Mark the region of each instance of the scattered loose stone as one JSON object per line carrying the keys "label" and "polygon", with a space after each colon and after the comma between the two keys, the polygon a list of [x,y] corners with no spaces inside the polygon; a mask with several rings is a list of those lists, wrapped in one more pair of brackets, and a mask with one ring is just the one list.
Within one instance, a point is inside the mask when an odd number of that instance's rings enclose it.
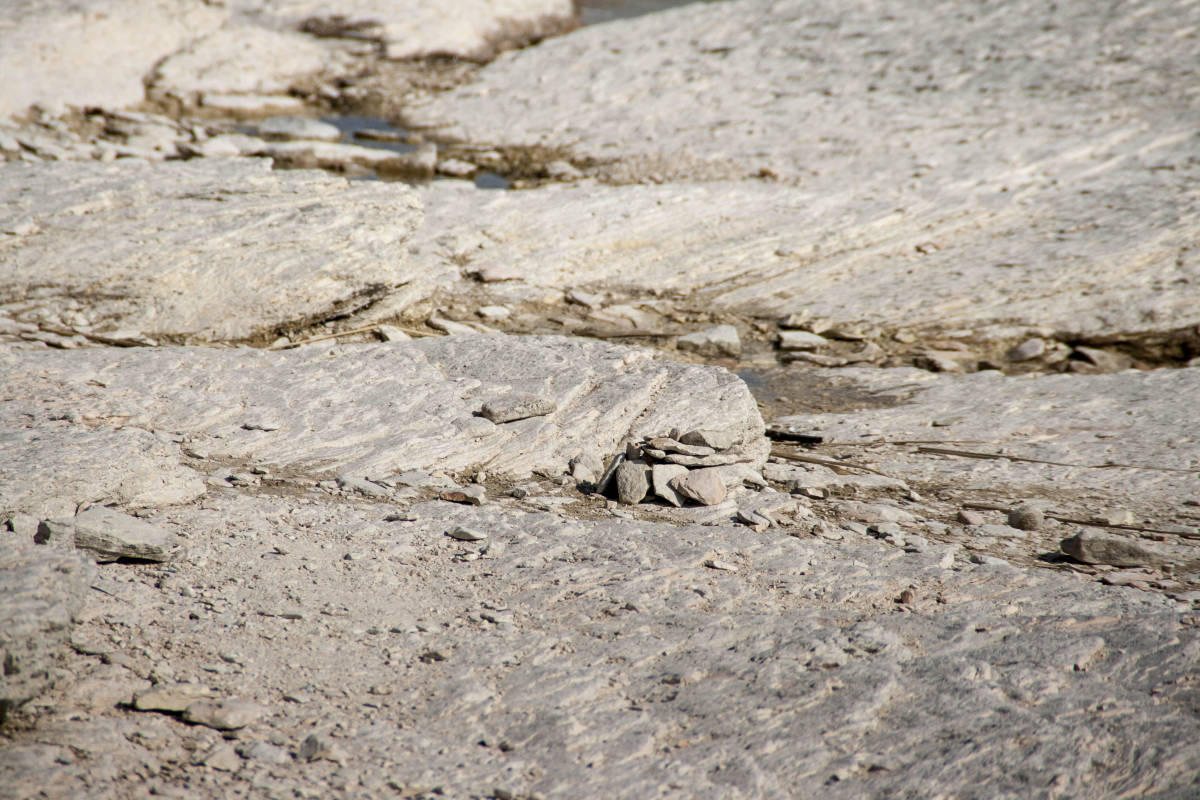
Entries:
{"label": "scattered loose stone", "polygon": [[163,562],[172,559],[177,553],[180,542],[176,535],[160,527],[108,508],[96,506],[79,513],[73,518],[46,520],[39,525],[35,540],[39,543],[70,543],[76,548],[90,551],[101,561],[111,561],[124,558]]}
{"label": "scattered loose stone", "polygon": [[385,487],[363,478],[351,476],[339,476],[336,480],[338,487],[348,491],[355,492],[371,498],[381,499],[391,497],[391,491]]}
{"label": "scattered loose stone", "polygon": [[682,336],[677,339],[677,347],[681,350],[709,357],[727,357],[736,358],[740,356],[742,348],[738,331],[733,325],[723,324],[706,330]]}
{"label": "scattered loose stone", "polygon": [[557,405],[553,400],[535,395],[529,394],[512,394],[488,401],[483,406],[480,415],[496,424],[500,424],[535,417],[547,415],[557,410]]}
{"label": "scattered loose stone", "polygon": [[641,502],[648,493],[650,486],[650,469],[645,462],[637,460],[626,460],[621,463],[616,472],[616,481],[618,498],[621,503],[631,505]]}
{"label": "scattered loose stone", "polygon": [[940,355],[931,353],[925,353],[914,358],[914,365],[918,367],[932,372],[945,373],[959,373],[964,371],[960,363],[954,359]]}
{"label": "scattered loose stone", "polygon": [[440,496],[442,500],[476,506],[480,506],[486,504],[486,492],[485,487],[475,484],[464,487],[456,487],[442,492]]}
{"label": "scattered loose stone", "polygon": [[727,495],[727,489],[722,480],[719,472],[713,469],[697,469],[669,480],[668,485],[684,497],[703,505],[715,505],[724,501]]}
{"label": "scattered loose stone", "polygon": [[488,533],[463,526],[457,526],[449,531],[447,535],[457,540],[470,542],[481,541],[488,538]]}
{"label": "scattered loose stone", "polygon": [[241,760],[233,745],[226,742],[219,742],[210,749],[203,757],[200,763],[218,770],[228,772],[236,772],[241,766]]}
{"label": "scattered loose stone", "polygon": [[736,572],[738,569],[737,565],[731,563],[720,559],[708,558],[703,561],[703,565],[711,569],[722,571]]}
{"label": "scattered loose stone", "polygon": [[198,700],[188,705],[183,713],[183,719],[188,722],[223,731],[237,730],[253,723],[266,714],[266,709],[254,703],[230,699],[220,701]]}
{"label": "scattered loose stone", "polygon": [[391,325],[378,325],[376,330],[380,337],[386,342],[409,341],[412,337],[403,331],[399,328]]}
{"label": "scattered loose stone", "polygon": [[956,516],[957,520],[965,525],[972,526],[978,526],[985,524],[985,518],[982,513],[974,510],[964,509],[960,509]]}
{"label": "scattered loose stone", "polygon": [[688,468],[681,465],[669,464],[656,464],[651,467],[651,477],[654,494],[677,507],[682,507],[683,499],[670,485],[670,481],[688,473]]}
{"label": "scattered loose stone", "polygon": [[262,740],[239,744],[236,748],[237,753],[246,760],[276,765],[282,765],[291,763],[292,759],[289,753],[283,748]]}
{"label": "scattered loose stone", "polygon": [[1028,505],[1023,505],[1011,510],[1008,515],[1008,525],[1014,528],[1027,531],[1035,531],[1040,529],[1045,523],[1044,511],[1034,506]]}
{"label": "scattered loose stone", "polygon": [[825,337],[807,331],[795,330],[782,330],[779,334],[778,342],[780,350],[791,351],[802,351],[815,350],[830,344]]}
{"label": "scattered loose stone", "polygon": [[313,733],[309,735],[301,745],[297,754],[299,758],[308,761],[323,759],[341,764],[345,763],[345,754],[340,747],[329,739],[326,735]]}
{"label": "scattered loose stone", "polygon": [[303,140],[338,141],[341,137],[341,131],[334,125],[307,117],[279,116],[266,119],[257,125],[257,132],[265,138]]}
{"label": "scattered loose stone", "polygon": [[681,443],[668,437],[657,437],[646,441],[646,445],[657,450],[698,457],[713,455],[716,452],[714,448],[701,445],[692,445]]}
{"label": "scattered loose stone", "polygon": [[277,113],[300,112],[304,110],[304,102],[302,98],[284,95],[205,93],[201,99],[201,105],[209,109],[226,113],[250,116]]}
{"label": "scattered loose stone", "polygon": [[445,159],[438,162],[436,166],[437,173],[445,176],[463,179],[468,178],[475,174],[478,168],[475,164],[458,159]]}
{"label": "scattered loose stone", "polygon": [[136,692],[133,696],[133,708],[142,711],[155,711],[181,713],[197,700],[214,698],[215,694],[212,689],[204,685],[189,683],[159,685]]}
{"label": "scattered loose stone", "polygon": [[1171,550],[1140,539],[1089,529],[1084,529],[1074,536],[1063,539],[1060,544],[1062,552],[1082,562],[1096,564],[1106,564],[1120,567],[1155,566],[1170,562],[1173,554]]}
{"label": "scattered loose stone", "polygon": [[1045,340],[1035,337],[1027,340],[1012,349],[1008,353],[1009,361],[1018,362],[1029,360],[1042,355],[1046,352],[1046,344]]}

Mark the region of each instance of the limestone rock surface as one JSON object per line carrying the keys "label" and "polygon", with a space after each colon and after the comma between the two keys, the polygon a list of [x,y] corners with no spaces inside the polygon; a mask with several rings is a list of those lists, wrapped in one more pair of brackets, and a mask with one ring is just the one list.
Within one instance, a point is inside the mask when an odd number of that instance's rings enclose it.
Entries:
{"label": "limestone rock surface", "polygon": [[145,95],[144,81],[159,61],[187,45],[194,38],[219,28],[231,15],[222,5],[195,0],[9,0],[0,9],[0,74],[4,75],[4,90],[0,95],[0,119],[20,113],[36,103],[53,109],[68,105],[97,105],[120,107],[141,102]]}
{"label": "limestone rock surface", "polygon": [[[935,374],[913,369],[878,370],[853,368],[823,372],[831,381],[871,399],[873,406],[850,414],[814,414],[780,418],[772,424],[822,437],[827,444],[881,442],[867,452],[878,470],[911,483],[1004,495],[1043,497],[1055,500],[1057,507],[1125,508],[1157,519],[1165,508],[1176,508],[1193,491],[1200,472],[1200,440],[1188,421],[1194,416],[1193,399],[1200,390],[1200,368],[1127,371],[1103,375],[1031,375],[1010,378],[990,370],[969,375]],[[890,446],[885,442],[918,442]]]}
{"label": "limestone rock surface", "polygon": [[0,220],[31,220],[28,235],[6,236],[0,242],[0,309],[20,320],[84,326],[95,333],[120,332],[194,340],[242,339],[356,309],[404,286],[416,277],[405,270],[405,242],[422,220],[420,203],[409,190],[393,184],[353,184],[319,172],[274,172],[266,160],[185,162],[12,166],[0,171]]}
{"label": "limestone rock surface", "polygon": [[559,149],[608,182],[673,182],[672,187],[577,188],[553,195],[504,198],[490,222],[497,232],[528,225],[528,236],[498,235],[497,261],[541,261],[529,251],[556,250],[552,264],[583,271],[591,280],[685,289],[727,307],[785,312],[808,306],[835,319],[980,326],[1046,325],[1071,331],[1140,330],[1195,322],[1200,264],[1188,244],[1197,238],[1197,107],[1187,93],[1198,76],[1193,41],[1176,33],[1200,23],[1200,9],[1154,0],[1138,14],[1116,14],[1084,0],[1046,5],[1029,0],[983,10],[958,3],[739,0],[696,5],[585,29],[497,59],[466,86],[429,96],[408,118],[476,146]]}
{"label": "limestone rock surface", "polygon": [[40,546],[15,534],[0,530],[0,665],[0,727],[4,724],[7,716],[25,703],[41,694],[54,680],[58,659],[70,636],[72,616],[82,605],[96,570],[92,562],[79,554]]}
{"label": "limestone rock surface", "polygon": [[[0,487],[25,507],[38,496],[19,464],[39,458],[47,470],[57,468],[64,484],[83,479],[76,467],[104,457],[90,448],[119,434],[148,440],[169,451],[172,436],[195,458],[252,463],[287,472],[386,475],[417,469],[457,471],[472,467],[503,474],[566,473],[570,459],[583,452],[605,456],[627,437],[649,437],[665,430],[725,427],[736,433],[745,457],[760,465],[768,450],[756,404],[744,383],[724,369],[659,361],[646,350],[552,337],[477,336],[274,352],[248,349],[168,348],[55,352],[13,349],[1,354],[10,380],[4,387],[14,401],[3,405],[6,426],[21,431],[31,406],[47,417],[56,407],[85,403],[96,419],[116,419],[137,408],[139,429],[126,426],[99,440],[86,425],[59,424],[62,432],[51,449],[28,444],[3,465],[7,479]],[[476,415],[483,401],[514,393],[533,393],[556,406],[554,413],[498,424]],[[189,470],[178,466],[164,471],[168,489],[186,494]],[[169,432],[165,443],[145,430]]]}

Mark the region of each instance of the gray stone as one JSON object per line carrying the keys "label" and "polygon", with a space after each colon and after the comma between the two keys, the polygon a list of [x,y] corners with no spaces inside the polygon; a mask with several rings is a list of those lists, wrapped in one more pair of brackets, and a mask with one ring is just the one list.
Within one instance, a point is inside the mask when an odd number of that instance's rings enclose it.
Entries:
{"label": "gray stone", "polygon": [[457,526],[446,533],[447,535],[457,540],[469,542],[481,541],[489,538],[486,532],[463,526]]}
{"label": "gray stone", "polygon": [[0,537],[0,687],[0,727],[14,711],[47,690],[52,683],[58,661],[65,649],[70,635],[72,618],[81,608],[96,572],[95,566],[77,554],[37,546],[29,540],[5,532]]}
{"label": "gray stone", "polygon": [[527,394],[514,394],[491,400],[485,403],[480,413],[484,417],[494,423],[498,424],[536,417],[546,416],[557,410],[557,404],[551,399],[545,397]]}
{"label": "gray stone", "polygon": [[646,496],[650,488],[651,470],[644,461],[626,460],[618,466],[615,477],[618,498],[621,503],[629,505],[640,503]]}
{"label": "gray stone", "polygon": [[956,517],[957,521],[969,526],[979,526],[985,524],[985,517],[978,511],[967,509],[960,509],[957,513]]}
{"label": "gray stone", "polygon": [[676,490],[671,487],[670,481],[688,473],[688,468],[680,465],[666,464],[654,464],[651,468],[651,480],[654,494],[676,507],[682,507],[683,499]]}
{"label": "gray stone", "polygon": [[89,551],[100,561],[110,561],[122,558],[129,558],[161,562],[169,560],[177,554],[181,543],[175,533],[112,509],[96,506],[78,513],[75,517],[44,521],[38,526],[36,542],[71,546]]}
{"label": "gray stone", "polygon": [[198,99],[201,106],[210,111],[233,115],[253,116],[275,114],[299,114],[305,111],[305,103],[301,98],[283,94],[245,93],[203,92]]}
{"label": "gray stone", "polygon": [[1063,539],[1060,544],[1062,552],[1084,563],[1105,564],[1121,567],[1154,566],[1181,561],[1179,551],[1126,535],[1120,535],[1092,529],[1082,529],[1074,536]]}
{"label": "gray stone", "polygon": [[295,139],[305,139],[329,141],[338,141],[341,137],[341,131],[334,125],[314,119],[305,117],[291,117],[285,116],[269,118],[257,124],[256,128],[259,135],[268,138]]}
{"label": "gray stone", "polygon": [[646,446],[655,450],[697,457],[703,457],[712,455],[716,452],[714,448],[702,445],[692,445],[682,443],[668,437],[656,437],[644,442]]}
{"label": "gray stone", "polygon": [[392,492],[385,487],[366,479],[353,476],[338,476],[337,481],[337,486],[342,489],[376,499],[382,499],[390,497]]}
{"label": "gray stone", "polygon": [[827,339],[819,335],[810,332],[799,330],[783,330],[779,332],[778,343],[781,350],[793,351],[816,350],[829,344]]}
{"label": "gray stone", "polygon": [[677,341],[677,347],[681,350],[709,357],[728,357],[737,358],[741,353],[741,341],[736,327],[726,324],[722,324],[706,330],[680,336]]}
{"label": "gray stone", "polygon": [[1016,362],[1026,361],[1043,355],[1046,351],[1046,343],[1043,339],[1034,337],[1026,340],[1008,352],[1008,360]]}
{"label": "gray stone", "polygon": [[1010,510],[1008,514],[1008,525],[1014,528],[1027,531],[1037,531],[1046,523],[1044,513],[1039,507],[1032,505],[1022,505]]}
{"label": "gray stone", "polygon": [[441,499],[452,502],[475,506],[480,506],[486,504],[487,500],[485,487],[478,485],[471,485],[463,487],[456,487],[445,490],[440,495]]}
{"label": "gray stone", "polygon": [[255,722],[267,713],[267,709],[254,703],[232,699],[219,700],[221,701],[197,700],[189,704],[183,712],[183,719],[188,722],[201,725],[222,731],[231,731],[245,727]]}
{"label": "gray stone", "polygon": [[713,469],[697,469],[691,470],[685,475],[681,475],[669,480],[668,485],[682,496],[699,504],[707,506],[720,504],[727,496],[727,490],[719,472]]}
{"label": "gray stone", "polygon": [[693,430],[682,433],[678,438],[681,443],[709,447],[717,450],[725,450],[730,449],[738,443],[738,435],[734,432],[726,430]]}
{"label": "gray stone", "polygon": [[208,686],[190,683],[178,683],[158,685],[134,693],[132,700],[133,708],[142,711],[155,711],[181,713],[198,700],[215,698],[215,692]]}
{"label": "gray stone", "polygon": [[241,757],[249,761],[275,765],[283,765],[292,763],[291,755],[283,748],[262,740],[257,740],[237,745],[236,750]]}

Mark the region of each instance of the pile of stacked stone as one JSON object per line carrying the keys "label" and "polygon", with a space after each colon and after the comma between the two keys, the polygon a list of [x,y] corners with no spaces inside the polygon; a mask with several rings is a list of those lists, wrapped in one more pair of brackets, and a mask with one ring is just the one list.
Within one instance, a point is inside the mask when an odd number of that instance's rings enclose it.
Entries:
{"label": "pile of stacked stone", "polygon": [[736,433],[718,430],[673,431],[669,434],[627,443],[625,452],[614,457],[596,487],[596,492],[614,494],[621,503],[634,505],[653,495],[677,507],[688,501],[702,505],[717,505],[727,498],[727,484],[733,480],[742,481],[734,465],[750,464],[754,459],[739,449],[741,443]]}

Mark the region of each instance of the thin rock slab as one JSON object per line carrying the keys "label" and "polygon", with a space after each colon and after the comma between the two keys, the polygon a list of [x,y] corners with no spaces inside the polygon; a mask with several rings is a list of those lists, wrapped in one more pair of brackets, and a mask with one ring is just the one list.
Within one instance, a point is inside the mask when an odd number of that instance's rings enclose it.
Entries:
{"label": "thin rock slab", "polygon": [[247,726],[255,722],[267,713],[267,709],[259,704],[233,699],[215,700],[194,700],[183,710],[183,719],[188,722],[205,726],[221,731],[233,731]]}
{"label": "thin rock slab", "polygon": [[528,394],[518,393],[488,401],[482,407],[479,415],[494,423],[499,424],[535,417],[545,416],[557,410],[557,405],[552,399]]}
{"label": "thin rock slab", "polygon": [[1192,549],[1171,546],[1143,540],[1132,536],[1115,534],[1093,529],[1083,529],[1073,536],[1063,539],[1060,544],[1062,552],[1084,563],[1109,565],[1122,567],[1178,565],[1189,562],[1200,563],[1200,547]]}
{"label": "thin rock slab", "polygon": [[71,518],[43,521],[39,526],[35,541],[42,543],[54,541],[68,543],[78,549],[88,551],[100,562],[117,560],[123,558],[161,562],[171,560],[178,552],[181,542],[175,534],[158,526],[109,508],[92,507]]}
{"label": "thin rock slab", "polygon": [[668,464],[654,464],[651,469],[652,473],[652,485],[654,494],[676,507],[682,507],[684,499],[670,484],[672,480],[687,474],[688,468],[682,465]]}
{"label": "thin rock slab", "polygon": [[[58,323],[82,316],[97,334],[134,330],[144,335],[199,340],[239,340],[276,331],[279,326],[355,311],[401,286],[421,296],[437,282],[437,270],[424,279],[407,271],[405,243],[423,219],[418,198],[401,185],[354,183],[318,172],[273,171],[268,161],[223,159],[151,164],[127,160],[112,164],[64,163],[0,169],[0,221],[18,216],[37,219],[40,232],[0,239],[0,305],[9,316]],[[248,235],[257,243],[247,248]]]}
{"label": "thin rock slab", "polygon": [[689,470],[686,474],[669,479],[668,485],[682,496],[699,504],[707,506],[717,505],[725,500],[727,493],[725,484],[719,471],[712,469]]}

